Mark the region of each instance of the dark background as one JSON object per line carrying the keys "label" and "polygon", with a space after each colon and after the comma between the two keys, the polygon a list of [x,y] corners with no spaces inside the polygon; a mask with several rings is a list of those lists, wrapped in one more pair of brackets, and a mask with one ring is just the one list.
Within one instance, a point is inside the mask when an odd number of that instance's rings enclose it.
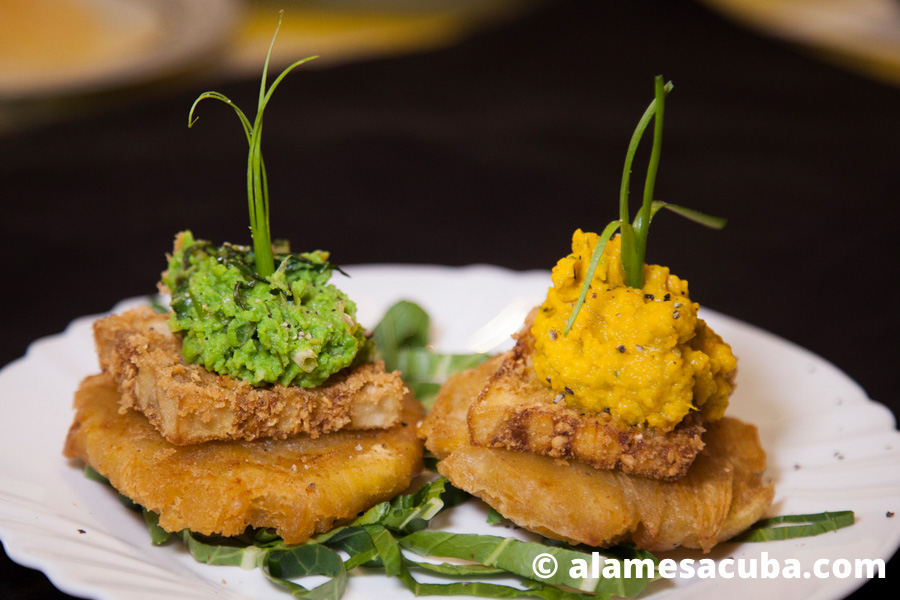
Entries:
{"label": "dark background", "polygon": [[[515,269],[548,269],[566,252],[575,227],[598,231],[616,216],[622,164],[632,129],[652,96],[652,77],[660,72],[676,84],[669,98],[656,197],[729,218],[727,229],[714,233],[667,214],[654,221],[647,261],[665,264],[690,281],[692,294],[701,303],[797,342],[836,364],[897,414],[897,231],[900,143],[900,90],[826,64],[801,49],[748,32],[692,3],[660,0],[560,1],[448,48],[426,54],[297,72],[285,80],[266,111],[264,148],[270,183],[273,236],[290,238],[295,249],[328,248],[338,263],[491,263]],[[199,124],[186,128],[187,111],[197,94],[211,88],[223,92],[252,115],[258,82],[206,80],[123,94],[114,106],[0,136],[0,241],[3,330],[0,365],[22,356],[31,340],[61,331],[74,317],[108,310],[118,299],[152,292],[175,232],[188,226],[199,236],[216,241],[248,242],[245,186],[246,144],[235,115],[220,103],[201,104]],[[45,576],[0,558],[0,597],[14,599],[62,598]],[[869,583],[852,598],[885,596],[887,579]],[[643,178],[638,168],[631,188],[638,199]],[[897,575],[896,558],[888,566],[888,579]]]}

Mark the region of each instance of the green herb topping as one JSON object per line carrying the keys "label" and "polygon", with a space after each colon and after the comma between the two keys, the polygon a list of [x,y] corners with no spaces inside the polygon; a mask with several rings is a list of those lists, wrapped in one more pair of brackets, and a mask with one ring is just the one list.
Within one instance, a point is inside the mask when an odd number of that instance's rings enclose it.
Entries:
{"label": "green herb topping", "polygon": [[356,305],[334,285],[327,283],[335,267],[328,262],[328,253],[321,251],[298,254],[289,253],[283,243],[274,256],[280,266],[269,277],[261,277],[253,270],[254,252],[248,247],[226,244],[218,248],[205,240],[194,240],[190,231],[180,233],[162,280],[172,294],[169,327],[174,332],[182,332],[182,355],[189,362],[201,364],[210,371],[242,378],[255,385],[274,383],[312,387],[320,385],[332,374],[368,357],[371,345],[362,326],[356,322]]}
{"label": "green herb topping", "polygon": [[189,230],[179,234],[162,282],[172,295],[170,329],[182,335],[182,354],[187,362],[198,363],[216,373],[242,378],[254,385],[274,383],[314,388],[338,371],[367,358],[371,345],[356,318],[356,307],[339,289],[327,283],[335,267],[328,262],[328,252],[291,253],[286,242],[273,243],[270,234],[268,185],[261,149],[263,112],[277,86],[290,71],[314,57],[298,60],[283,71],[267,89],[268,66],[278,27],[265,60],[259,93],[257,112],[253,122],[227,97],[215,91],[201,94],[190,109],[188,127],[197,122],[194,113],[199,102],[210,97],[232,106],[242,125],[248,141],[247,193],[253,248],[227,244],[217,247],[203,240],[195,240]]}

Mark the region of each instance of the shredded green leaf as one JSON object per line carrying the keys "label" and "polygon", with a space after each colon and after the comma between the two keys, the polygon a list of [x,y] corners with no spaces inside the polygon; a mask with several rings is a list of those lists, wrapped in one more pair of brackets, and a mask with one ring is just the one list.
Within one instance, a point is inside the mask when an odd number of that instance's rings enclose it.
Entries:
{"label": "shredded green leaf", "polygon": [[147,297],[147,302],[156,314],[167,314],[169,311],[169,307],[165,305],[159,295],[154,294]]}
{"label": "shredded green leaf", "polygon": [[159,514],[141,507],[142,513],[150,534],[151,540],[154,545],[161,545],[168,541],[173,534],[159,526]]}
{"label": "shredded green leaf", "polygon": [[391,306],[373,330],[373,336],[381,359],[385,361],[386,367],[394,369],[397,363],[397,353],[404,348],[425,348],[429,342],[430,334],[430,318],[426,311],[411,301],[401,300]]}
{"label": "shredded green leaf", "polygon": [[413,302],[402,300],[391,306],[373,332],[376,349],[376,357],[384,361],[385,367],[388,371],[399,370],[402,374],[404,381],[416,397],[426,408],[430,408],[441,386],[452,373],[479,365],[488,358],[488,354],[455,354],[437,353],[427,347],[430,335],[430,318],[425,310]]}
{"label": "shredded green leaf", "polygon": [[488,515],[486,519],[486,523],[493,525],[499,524],[503,521],[503,516],[495,509],[493,507],[489,507],[489,511]]}
{"label": "shredded green leaf", "polygon": [[85,465],[83,470],[84,477],[90,480],[108,485],[111,485],[108,479],[104,476],[88,465]]}
{"label": "shredded green leaf", "polygon": [[[803,537],[811,537],[853,525],[855,521],[854,511],[840,511],[812,514],[779,516],[760,520],[749,529],[730,540],[737,542],[758,542],[793,539]],[[797,525],[783,525],[787,523],[797,523]]]}

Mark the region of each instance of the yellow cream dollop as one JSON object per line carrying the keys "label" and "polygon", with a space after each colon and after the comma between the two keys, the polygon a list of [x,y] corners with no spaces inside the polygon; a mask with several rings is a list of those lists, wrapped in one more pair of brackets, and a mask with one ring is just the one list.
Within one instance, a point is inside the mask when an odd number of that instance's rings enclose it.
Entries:
{"label": "yellow cream dollop", "polygon": [[630,425],[644,424],[665,430],[673,429],[691,410],[700,410],[710,421],[721,418],[728,404],[736,362],[730,347],[697,316],[698,305],[690,301],[687,282],[670,273],[668,267],[644,265],[644,289],[628,288],[621,259],[621,244],[618,235],[608,243],[596,269],[584,304],[568,335],[564,335],[565,328],[580,293],[599,235],[578,230],[573,235],[572,254],[561,259],[552,271],[553,284],[537,314],[531,331],[535,339],[534,367],[538,377],[563,396],[570,405],[595,412],[608,411]]}

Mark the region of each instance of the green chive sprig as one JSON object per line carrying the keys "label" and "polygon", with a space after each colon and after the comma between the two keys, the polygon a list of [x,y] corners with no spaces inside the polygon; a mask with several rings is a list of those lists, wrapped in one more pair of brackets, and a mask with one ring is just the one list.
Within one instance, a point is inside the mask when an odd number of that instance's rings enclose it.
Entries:
{"label": "green chive sprig", "polygon": [[[567,322],[564,335],[570,331],[585,300],[595,271],[606,245],[616,232],[620,231],[622,242],[621,256],[628,286],[638,289],[644,287],[643,273],[650,222],[658,211],[665,208],[688,219],[711,228],[720,229],[726,225],[726,219],[710,216],[697,211],[653,199],[656,177],[660,159],[665,98],[673,88],[672,82],[664,83],[663,76],[656,76],[655,81],[655,96],[641,118],[629,143],[624,166],[619,201],[619,219],[608,224],[601,234],[595,247],[581,291],[572,314]],[[630,178],[633,161],[640,142],[652,119],[654,123],[653,143],[644,185],[642,205],[632,222],[629,210]]]}
{"label": "green chive sprig", "polygon": [[266,173],[261,150],[263,112],[275,89],[288,73],[297,67],[318,57],[313,56],[298,60],[282,71],[268,89],[266,88],[268,67],[274,44],[282,19],[280,15],[276,30],[271,41],[264,65],[259,94],[257,113],[252,124],[242,110],[223,94],[212,91],[201,94],[195,101],[190,110],[188,122],[188,127],[192,127],[198,119],[194,117],[194,112],[199,102],[207,98],[221,101],[233,108],[241,122],[249,144],[247,179],[248,204],[255,259],[256,273],[263,278],[273,274],[275,269],[270,230],[269,215],[269,199]]}

